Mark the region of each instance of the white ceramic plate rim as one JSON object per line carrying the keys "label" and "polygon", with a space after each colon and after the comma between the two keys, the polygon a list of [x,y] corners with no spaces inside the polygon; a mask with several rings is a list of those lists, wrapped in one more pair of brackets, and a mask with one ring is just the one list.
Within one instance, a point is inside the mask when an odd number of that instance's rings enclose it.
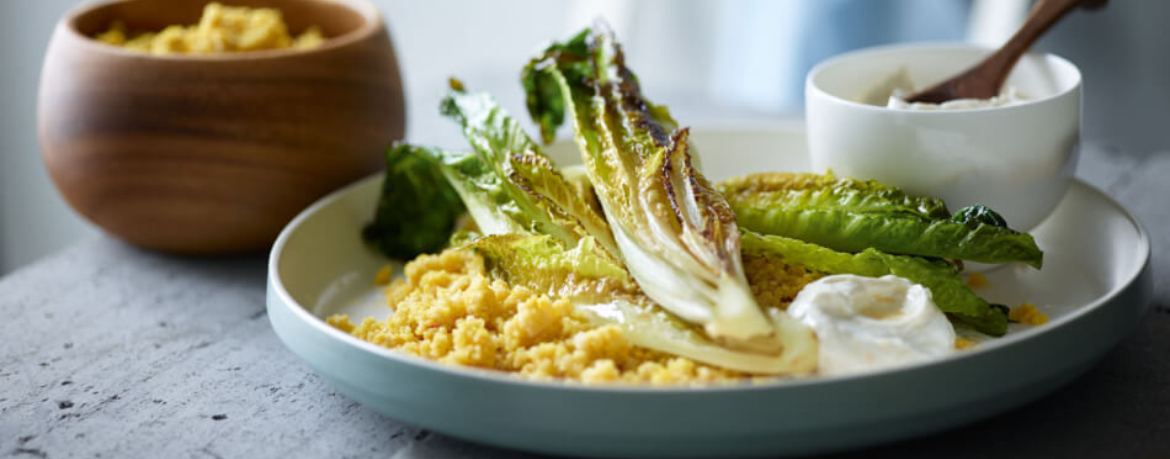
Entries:
{"label": "white ceramic plate rim", "polygon": [[661,386],[617,384],[609,385],[586,385],[569,381],[554,380],[544,381],[524,379],[493,370],[444,364],[424,358],[398,352],[360,340],[331,326],[298,302],[288,293],[279,274],[279,263],[286,243],[302,222],[310,218],[319,210],[331,204],[369,181],[380,180],[382,173],[377,173],[345,186],[320,199],[297,215],[282,231],[273,245],[269,260],[269,282],[281,302],[286,305],[303,321],[319,331],[359,349],[402,363],[417,365],[454,376],[470,377],[497,383],[525,385],[543,389],[557,389],[581,391],[651,392],[655,393],[781,390],[819,384],[829,384],[895,373],[912,371],[937,365],[958,363],[985,353],[1006,351],[1002,348],[1038,335],[1054,331],[1080,319],[1108,302],[1131,286],[1148,267],[1150,253],[1150,242],[1145,227],[1113,198],[1081,180],[1075,180],[1082,186],[1100,196],[1122,213],[1133,226],[1138,235],[1140,261],[1131,265],[1135,268],[1115,288],[1091,302],[1078,307],[1073,311],[1042,326],[1019,331],[1006,336],[982,343],[976,348],[951,357],[888,369],[852,375],[782,378],[774,382],[746,382],[704,386]]}

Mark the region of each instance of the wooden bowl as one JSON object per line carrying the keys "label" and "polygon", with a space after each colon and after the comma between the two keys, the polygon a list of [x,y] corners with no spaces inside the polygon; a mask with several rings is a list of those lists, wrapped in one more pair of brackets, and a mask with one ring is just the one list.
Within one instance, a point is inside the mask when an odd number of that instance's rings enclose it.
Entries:
{"label": "wooden bowl", "polygon": [[112,235],[142,247],[183,254],[225,254],[265,249],[294,215],[323,194],[382,168],[384,147],[404,134],[403,89],[394,50],[377,9],[363,0],[220,0],[227,4],[279,8],[294,35],[310,25],[319,25],[329,40],[316,50],[274,50],[204,56],[190,55],[156,56],[102,44],[89,38],[119,18],[131,29],[160,30],[169,24],[194,24],[208,0],[123,0],[82,7],[66,15],[56,26],[45,60],[40,84],[38,120],[43,159],[54,182],[70,206]]}

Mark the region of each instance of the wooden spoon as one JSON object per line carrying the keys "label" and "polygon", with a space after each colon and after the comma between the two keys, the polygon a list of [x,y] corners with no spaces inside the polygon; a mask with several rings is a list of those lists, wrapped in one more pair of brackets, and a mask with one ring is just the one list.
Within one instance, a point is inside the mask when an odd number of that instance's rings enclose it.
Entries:
{"label": "wooden spoon", "polygon": [[932,87],[917,93],[908,98],[906,102],[941,103],[956,99],[988,99],[998,95],[1003,84],[1014,65],[1030,46],[1058,21],[1077,6],[1082,6],[1088,9],[1097,9],[1103,7],[1109,0],[1040,0],[1035,5],[1019,30],[998,50],[973,67],[960,74]]}

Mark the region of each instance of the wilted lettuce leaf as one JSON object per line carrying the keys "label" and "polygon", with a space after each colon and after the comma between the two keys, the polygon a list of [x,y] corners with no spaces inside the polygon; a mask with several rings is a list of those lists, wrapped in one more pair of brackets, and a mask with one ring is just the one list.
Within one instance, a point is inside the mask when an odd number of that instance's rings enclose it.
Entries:
{"label": "wilted lettuce leaf", "polygon": [[[510,220],[511,224],[480,226],[485,235],[519,232],[550,235],[566,247],[573,247],[581,238],[592,237],[603,251],[616,260],[618,251],[608,225],[599,213],[585,201],[574,186],[569,183],[536,143],[525,134],[517,121],[510,117],[487,93],[467,93],[453,89],[442,102],[441,112],[462,124],[464,135],[475,152],[475,160],[461,157],[456,168],[463,177],[454,177],[455,181],[464,182],[491,195],[491,204]],[[480,219],[474,206],[468,204],[478,224]],[[454,167],[456,162],[446,161]]]}
{"label": "wilted lettuce leaf", "polygon": [[1037,268],[1042,266],[1042,253],[1031,236],[1007,228],[998,214],[983,206],[970,207],[951,217],[940,200],[907,196],[901,190],[872,181],[863,181],[817,174],[759,173],[725,181],[718,186],[735,212],[738,223],[744,228],[761,233],[790,237],[846,252],[859,252],[873,247],[883,252],[967,260],[986,263],[1025,262]]}
{"label": "wilted lettuce leaf", "polygon": [[742,234],[741,240],[744,253],[768,257],[777,257],[787,263],[827,274],[851,274],[869,277],[878,277],[889,274],[905,278],[930,289],[934,301],[939,308],[953,317],[971,325],[978,331],[998,337],[1006,333],[1006,316],[999,310],[992,307],[967,287],[951,265],[941,260],[933,260],[914,256],[894,255],[868,248],[856,254],[839,252],[816,244],[782,236],[762,235],[746,230]]}
{"label": "wilted lettuce leaf", "polygon": [[362,234],[364,239],[380,251],[393,258],[410,259],[422,253],[436,252],[445,245],[455,226],[456,221],[465,211],[463,202],[441,172],[435,156],[423,153],[408,145],[397,144],[386,151],[386,170],[381,193],[375,212],[374,220],[363,228]]}

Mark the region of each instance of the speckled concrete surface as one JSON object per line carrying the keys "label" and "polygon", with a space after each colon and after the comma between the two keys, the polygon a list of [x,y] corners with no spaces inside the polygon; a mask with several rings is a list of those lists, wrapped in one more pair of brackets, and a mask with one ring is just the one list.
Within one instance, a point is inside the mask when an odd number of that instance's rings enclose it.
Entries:
{"label": "speckled concrete surface", "polygon": [[0,360],[0,455],[36,457],[358,457],[421,453],[480,458],[494,452],[468,444],[436,438],[426,432],[389,420],[333,392],[281,344],[270,328],[264,310],[265,260],[261,257],[226,260],[188,260],[143,252],[110,239],[102,238],[81,243],[47,260],[0,280],[0,331],[4,339]]}
{"label": "speckled concrete surface", "polygon": [[[60,253],[0,279],[0,457],[43,458],[80,457],[355,457],[440,458],[521,457],[525,454],[475,445],[423,431],[384,417],[334,392],[282,345],[270,329],[264,311],[265,260],[261,256],[216,260],[175,258],[142,251],[103,237],[78,243]],[[1136,332],[1084,377],[1040,402],[985,422],[943,434],[839,457],[1170,457],[1170,285],[1165,282],[1170,271],[1170,204],[1170,154],[1130,155],[1105,149],[1088,149],[1079,174],[1121,201],[1142,219],[1154,240],[1155,307]]]}

